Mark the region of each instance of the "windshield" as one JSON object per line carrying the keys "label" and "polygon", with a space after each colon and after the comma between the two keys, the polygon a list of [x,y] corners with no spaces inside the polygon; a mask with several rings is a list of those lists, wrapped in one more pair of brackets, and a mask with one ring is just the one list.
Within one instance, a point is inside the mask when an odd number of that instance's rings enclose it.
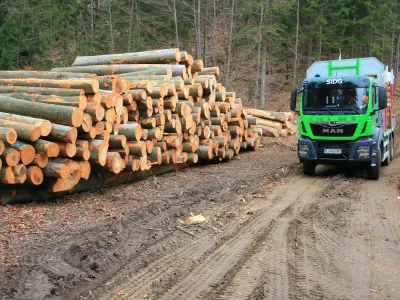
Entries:
{"label": "windshield", "polygon": [[364,87],[351,86],[341,87],[336,86],[332,87],[325,85],[320,87],[313,86],[309,86],[304,90],[303,97],[303,110],[316,110],[339,111],[348,110],[358,114],[365,114],[369,100],[368,93],[368,88]]}

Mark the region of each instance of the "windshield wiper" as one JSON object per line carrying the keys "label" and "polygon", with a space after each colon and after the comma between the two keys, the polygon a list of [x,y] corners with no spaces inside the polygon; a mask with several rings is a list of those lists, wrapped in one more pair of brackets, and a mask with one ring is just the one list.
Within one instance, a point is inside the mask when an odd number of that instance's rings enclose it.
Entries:
{"label": "windshield wiper", "polygon": [[333,114],[333,112],[327,108],[323,107],[324,108],[308,108],[303,110],[306,111],[322,111],[327,110],[332,116]]}
{"label": "windshield wiper", "polygon": [[325,110],[326,110],[332,115],[334,115],[332,111],[329,109],[325,107],[326,108],[321,108]]}
{"label": "windshield wiper", "polygon": [[355,111],[359,116],[361,113],[359,111],[354,108],[347,108],[352,110]]}

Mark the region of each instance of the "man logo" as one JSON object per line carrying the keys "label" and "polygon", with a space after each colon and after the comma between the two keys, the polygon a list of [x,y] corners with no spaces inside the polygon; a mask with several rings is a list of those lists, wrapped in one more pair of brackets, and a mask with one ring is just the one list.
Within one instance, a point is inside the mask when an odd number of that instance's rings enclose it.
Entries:
{"label": "man logo", "polygon": [[322,128],[322,133],[333,134],[343,134],[344,132],[344,130],[339,128],[338,129],[330,128],[324,128],[323,130]]}

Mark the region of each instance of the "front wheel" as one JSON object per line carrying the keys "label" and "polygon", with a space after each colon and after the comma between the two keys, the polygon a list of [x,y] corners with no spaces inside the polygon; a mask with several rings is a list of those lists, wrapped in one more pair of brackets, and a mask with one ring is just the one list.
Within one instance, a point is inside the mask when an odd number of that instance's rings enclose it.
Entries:
{"label": "front wheel", "polygon": [[303,163],[303,173],[306,175],[311,176],[315,175],[316,164],[311,162],[306,161],[304,162]]}
{"label": "front wheel", "polygon": [[381,150],[378,150],[377,155],[377,161],[375,166],[368,166],[367,171],[367,175],[368,179],[377,180],[378,180],[380,175],[381,157]]}

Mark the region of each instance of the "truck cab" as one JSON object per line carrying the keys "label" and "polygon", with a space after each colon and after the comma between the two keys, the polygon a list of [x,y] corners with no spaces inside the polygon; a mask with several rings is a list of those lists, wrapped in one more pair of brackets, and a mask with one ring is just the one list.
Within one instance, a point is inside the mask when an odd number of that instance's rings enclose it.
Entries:
{"label": "truck cab", "polygon": [[[394,154],[394,137],[393,132],[396,120],[392,112],[393,104],[393,92],[394,76],[375,58],[359,58],[344,60],[315,62],[307,71],[307,77],[302,83],[302,88],[292,91],[291,102],[291,109],[299,112],[300,118],[298,126],[299,133],[298,148],[298,156],[303,165],[305,175],[314,175],[317,164],[330,165],[344,164],[349,165],[361,165],[367,167],[367,174],[370,179],[378,179],[380,166],[389,164]],[[299,109],[296,110],[297,99],[299,99]]]}

